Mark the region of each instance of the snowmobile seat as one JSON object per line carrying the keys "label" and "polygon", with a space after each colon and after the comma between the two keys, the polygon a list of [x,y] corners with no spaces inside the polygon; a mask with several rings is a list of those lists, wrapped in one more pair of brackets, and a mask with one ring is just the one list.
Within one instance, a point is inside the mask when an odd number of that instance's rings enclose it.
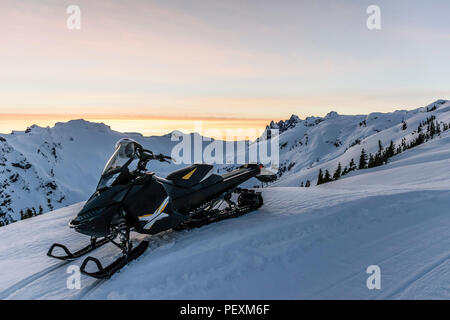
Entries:
{"label": "snowmobile seat", "polygon": [[239,170],[234,170],[230,172],[228,172],[222,175],[223,180],[224,179],[228,179],[240,174],[241,174],[241,171]]}
{"label": "snowmobile seat", "polygon": [[222,175],[221,177],[225,180],[231,179],[244,173],[249,171],[253,170],[259,166],[255,164],[246,164],[230,172],[228,172]]}
{"label": "snowmobile seat", "polygon": [[219,175],[215,174],[211,174],[209,177],[199,183],[203,184],[201,185],[204,186],[209,186],[214,184],[219,183],[223,181],[223,177]]}
{"label": "snowmobile seat", "polygon": [[207,164],[195,164],[185,168],[175,171],[169,174],[165,179],[172,181],[175,185],[183,187],[190,187],[197,184],[201,182],[207,184],[213,183],[216,181],[218,176],[221,180],[221,176],[210,174],[214,166]]}
{"label": "snowmobile seat", "polygon": [[232,192],[237,186],[251,178],[256,176],[260,171],[259,165],[255,164],[244,165],[237,169],[223,175],[211,174],[213,166],[201,164],[202,165],[194,165],[174,172],[165,179],[161,178],[156,178],[163,186],[170,198],[173,209],[181,214],[185,214],[205,203],[214,199],[218,199],[223,195]]}

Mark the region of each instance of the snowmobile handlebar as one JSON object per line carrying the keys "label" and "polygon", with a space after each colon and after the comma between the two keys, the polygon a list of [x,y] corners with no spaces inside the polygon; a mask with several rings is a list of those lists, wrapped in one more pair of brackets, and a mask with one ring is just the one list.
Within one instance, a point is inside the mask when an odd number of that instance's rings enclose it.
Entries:
{"label": "snowmobile handlebar", "polygon": [[170,163],[171,162],[167,160],[173,160],[170,156],[166,156],[162,154],[155,155],[151,150],[143,149],[139,149],[139,159],[146,162],[152,160],[157,160],[161,162],[166,162]]}
{"label": "snowmobile handlebar", "polygon": [[167,160],[172,160],[172,158],[168,156],[162,155],[164,154],[154,155],[154,160],[159,160],[161,162],[166,162],[170,163],[171,162]]}
{"label": "snowmobile handlebar", "polygon": [[146,169],[147,163],[151,160],[157,160],[161,162],[165,162],[170,163],[171,157],[163,155],[163,154],[156,155],[150,150],[145,149],[141,147],[137,149],[138,153],[139,160],[138,167],[138,171],[144,172]]}

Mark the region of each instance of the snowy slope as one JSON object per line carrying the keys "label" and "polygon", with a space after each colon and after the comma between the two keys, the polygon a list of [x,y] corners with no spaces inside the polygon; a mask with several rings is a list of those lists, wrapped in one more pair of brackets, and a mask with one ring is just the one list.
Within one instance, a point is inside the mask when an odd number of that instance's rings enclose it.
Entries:
{"label": "snowy slope", "polygon": [[[238,298],[255,299],[347,299],[450,299],[450,287],[450,136],[447,132],[440,137],[396,156],[385,166],[364,170],[337,181],[309,188],[289,187],[272,187],[263,189],[265,204],[260,210],[239,218],[220,222],[195,230],[178,233],[170,232],[153,237],[150,248],[143,256],[106,282],[98,282],[83,276],[81,290],[66,289],[67,265],[51,271],[50,266],[58,264],[44,255],[53,241],[71,244],[72,249],[88,240],[67,228],[67,223],[80,207],[80,204],[0,228],[2,243],[0,250],[0,298],[7,299],[80,299],[234,299]],[[377,264],[381,269],[381,290],[368,290],[366,286],[366,267]],[[112,247],[105,247],[96,252],[96,257],[105,258],[118,251]]]}
{"label": "snowy slope", "polygon": [[[319,170],[329,170],[332,175],[340,162],[343,167],[349,165],[352,158],[358,166],[359,157],[363,148],[367,154],[371,153],[375,154],[378,149],[378,141],[382,141],[382,146],[387,147],[392,139],[397,147],[405,137],[406,143],[417,137],[417,129],[420,123],[432,116],[436,117],[436,121],[441,124],[450,124],[450,101],[444,100],[439,100],[427,106],[409,111],[404,110],[387,113],[373,113],[366,116],[346,116],[331,112],[324,118],[309,118],[305,120],[300,120],[296,116],[287,121],[276,124],[272,123],[268,128],[280,128],[280,163],[283,171],[279,180],[272,185],[281,186],[299,186],[301,182],[309,180],[315,185]],[[402,124],[404,120],[407,124],[407,128],[403,131]]]}

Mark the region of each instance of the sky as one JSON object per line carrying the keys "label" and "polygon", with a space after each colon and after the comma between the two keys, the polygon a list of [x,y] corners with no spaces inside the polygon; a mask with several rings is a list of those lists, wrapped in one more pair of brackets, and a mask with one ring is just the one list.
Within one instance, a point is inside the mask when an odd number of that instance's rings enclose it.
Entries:
{"label": "sky", "polygon": [[[440,98],[450,98],[450,21],[448,17],[450,2],[446,0],[370,0],[294,0],[220,0],[130,0],[126,1],[112,0],[93,1],[77,0],[0,0],[0,131],[21,130],[30,124],[51,125],[56,121],[77,118],[106,122],[118,131],[137,131],[147,134],[158,134],[192,126],[193,121],[202,120],[206,127],[236,126],[262,128],[270,120],[287,119],[293,113],[303,118],[311,115],[322,116],[332,110],[344,114],[364,114],[376,111],[384,112],[421,107]],[[367,29],[367,6],[376,4],[381,9],[381,30]],[[68,5],[77,5],[81,10],[81,30],[67,29]]]}

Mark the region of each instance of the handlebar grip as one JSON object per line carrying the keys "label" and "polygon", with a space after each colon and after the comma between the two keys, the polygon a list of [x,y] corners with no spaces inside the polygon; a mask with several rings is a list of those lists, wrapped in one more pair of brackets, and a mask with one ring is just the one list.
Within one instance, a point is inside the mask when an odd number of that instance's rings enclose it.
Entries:
{"label": "handlebar grip", "polygon": [[151,151],[150,150],[142,149],[140,153],[140,156],[141,160],[158,160],[162,162],[170,162],[166,160],[171,160],[173,159],[169,156],[166,156],[162,154],[156,155]]}
{"label": "handlebar grip", "polygon": [[166,160],[172,160],[172,158],[168,156],[162,155],[164,154],[158,154],[160,155],[156,156],[156,159],[160,161],[161,162],[167,162],[171,163],[170,162]]}

